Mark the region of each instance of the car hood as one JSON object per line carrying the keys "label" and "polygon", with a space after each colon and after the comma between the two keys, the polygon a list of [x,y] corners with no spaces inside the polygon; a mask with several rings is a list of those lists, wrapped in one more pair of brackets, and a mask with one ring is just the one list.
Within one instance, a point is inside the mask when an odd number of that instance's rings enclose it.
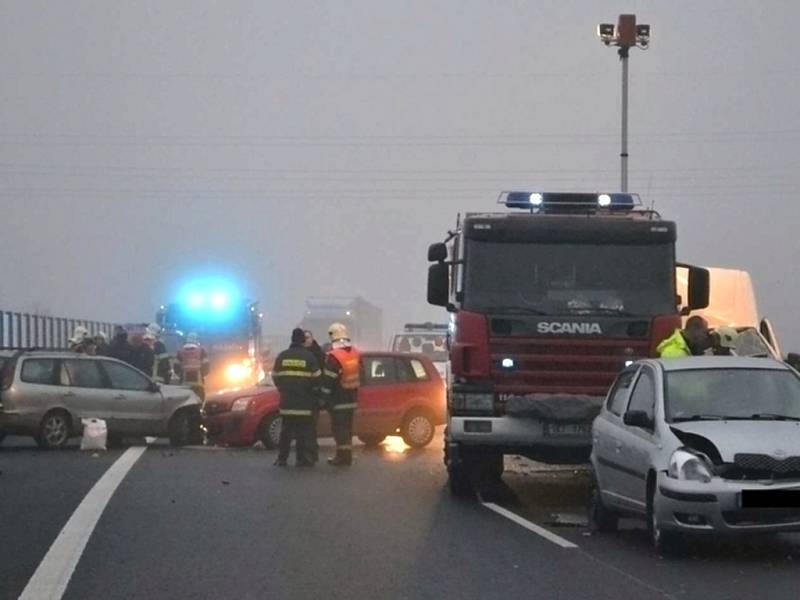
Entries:
{"label": "car hood", "polygon": [[278,392],[276,388],[263,386],[255,386],[248,388],[244,388],[234,391],[227,391],[211,395],[205,400],[204,409],[207,413],[212,414],[218,412],[222,412],[229,411],[234,401],[239,398],[248,397],[268,398],[273,396],[278,397]]}
{"label": "car hood", "polygon": [[671,429],[684,444],[695,449],[706,452],[708,441],[716,448],[723,462],[732,463],[736,454],[764,454],[783,459],[789,456],[800,456],[800,422],[760,421],[732,421],[701,421],[672,424]]}
{"label": "car hood", "polygon": [[191,389],[185,387],[169,385],[162,385],[160,389],[165,400],[171,403],[180,403],[189,400],[193,395],[199,401],[199,399]]}

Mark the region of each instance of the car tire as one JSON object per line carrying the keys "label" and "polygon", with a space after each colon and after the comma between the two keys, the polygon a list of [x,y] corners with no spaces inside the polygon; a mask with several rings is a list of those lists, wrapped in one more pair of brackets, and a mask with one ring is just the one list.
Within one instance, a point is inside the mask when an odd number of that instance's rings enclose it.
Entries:
{"label": "car tire", "polygon": [[383,442],[386,436],[382,434],[359,434],[358,439],[368,448],[374,448],[378,446],[382,442]]}
{"label": "car tire", "polygon": [[655,506],[658,500],[655,488],[653,484],[648,494],[647,511],[647,525],[648,533],[653,548],[657,554],[664,556],[670,556],[678,553],[681,548],[682,537],[680,533],[662,529],[658,521]]}
{"label": "car tire", "polygon": [[404,419],[401,429],[401,434],[405,443],[413,448],[422,448],[430,444],[435,434],[435,426],[431,417],[427,411],[417,409],[410,412]]}
{"label": "car tire", "polygon": [[617,531],[619,522],[619,518],[617,514],[610,510],[603,501],[602,496],[597,480],[593,476],[592,481],[589,501],[588,506],[588,522],[589,530],[594,533],[611,533]]}
{"label": "car tire", "polygon": [[264,418],[258,428],[258,440],[268,449],[273,450],[278,448],[281,430],[281,417],[277,413]]}
{"label": "car tire", "polygon": [[199,415],[189,409],[183,409],[176,412],[171,419],[168,428],[168,434],[171,446],[176,447],[185,446],[195,443],[202,434],[199,427]]}
{"label": "car tire", "polygon": [[34,438],[39,447],[47,450],[64,448],[70,439],[72,431],[72,420],[68,412],[56,409],[49,412],[43,417],[40,423],[38,431]]}

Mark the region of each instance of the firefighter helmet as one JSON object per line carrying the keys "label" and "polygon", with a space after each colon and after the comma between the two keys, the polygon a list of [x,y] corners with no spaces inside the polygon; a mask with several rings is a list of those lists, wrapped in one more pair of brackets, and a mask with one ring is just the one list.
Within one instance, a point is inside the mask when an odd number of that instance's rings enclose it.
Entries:
{"label": "firefighter helmet", "polygon": [[198,334],[194,332],[190,332],[186,337],[186,343],[189,344],[199,344],[199,338]]}
{"label": "firefighter helmet", "polygon": [[85,339],[89,337],[89,332],[87,328],[83,326],[77,326],[74,330],[72,338],[70,340],[71,342],[76,344],[81,342]]}
{"label": "firefighter helmet", "polygon": [[332,324],[329,328],[328,333],[331,341],[333,342],[345,339],[350,339],[347,329],[345,325],[339,322]]}
{"label": "firefighter helmet", "polygon": [[147,332],[155,337],[157,337],[161,332],[161,328],[158,324],[154,323],[150,323],[147,327]]}
{"label": "firefighter helmet", "polygon": [[722,348],[735,349],[736,347],[736,341],[739,334],[738,334],[737,330],[731,327],[724,326],[716,328],[716,333],[719,337],[719,344]]}

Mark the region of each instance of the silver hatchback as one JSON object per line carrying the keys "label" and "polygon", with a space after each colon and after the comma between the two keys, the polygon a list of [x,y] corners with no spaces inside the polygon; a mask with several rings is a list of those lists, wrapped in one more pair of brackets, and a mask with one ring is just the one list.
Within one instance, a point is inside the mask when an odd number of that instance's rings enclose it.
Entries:
{"label": "silver hatchback", "polygon": [[765,358],[701,357],[697,358],[641,361],[627,368],[618,376],[593,427],[593,448],[591,458],[595,480],[589,507],[590,526],[596,531],[615,530],[620,515],[645,516],[654,547],[660,552],[673,547],[682,534],[739,533],[800,531],[800,375],[781,362]]}
{"label": "silver hatchback", "polygon": [[158,385],[141,372],[125,363],[112,358],[61,352],[34,351],[17,353],[0,357],[0,441],[6,434],[31,435],[42,448],[62,448],[72,436],[81,435],[83,418],[97,418],[106,420],[110,440],[130,436],[168,436],[173,445],[183,445],[201,439],[199,415],[201,400],[192,390],[176,386]]}

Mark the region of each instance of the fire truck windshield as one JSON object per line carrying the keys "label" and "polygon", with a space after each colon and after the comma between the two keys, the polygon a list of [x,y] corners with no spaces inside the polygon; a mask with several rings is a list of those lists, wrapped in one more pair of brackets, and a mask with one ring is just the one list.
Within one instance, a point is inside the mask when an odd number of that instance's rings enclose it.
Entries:
{"label": "fire truck windshield", "polygon": [[516,310],[523,314],[572,315],[645,315],[668,314],[675,311],[674,257],[673,244],[638,244],[634,245],[547,243],[516,243],[468,240],[464,279],[464,308],[484,312],[498,311],[511,313]]}

